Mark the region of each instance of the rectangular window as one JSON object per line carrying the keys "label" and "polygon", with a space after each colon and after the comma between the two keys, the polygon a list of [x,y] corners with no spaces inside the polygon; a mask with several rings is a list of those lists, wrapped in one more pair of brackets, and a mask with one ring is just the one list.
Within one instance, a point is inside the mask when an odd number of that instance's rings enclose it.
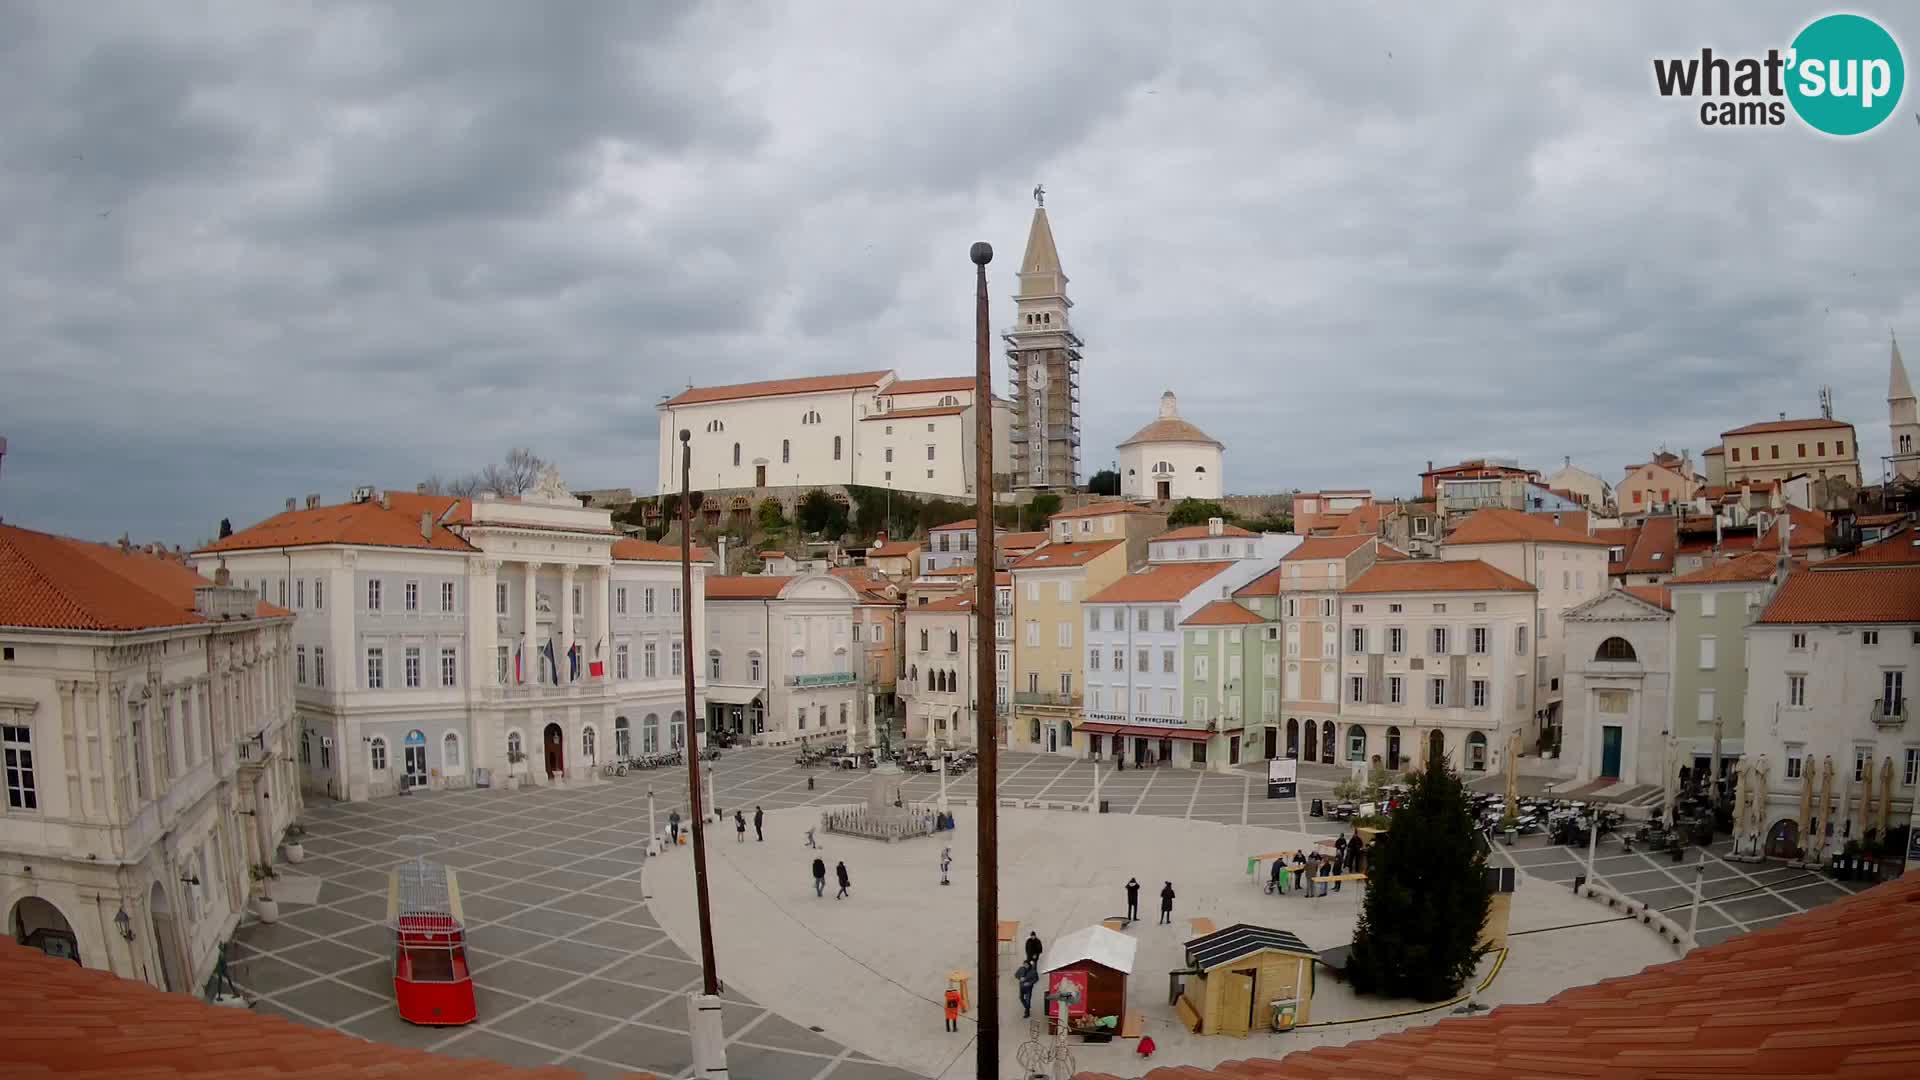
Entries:
{"label": "rectangular window", "polygon": [[722,677],[722,658],[720,653],[712,650],[709,654],[709,664],[708,677],[712,680],[719,681]]}
{"label": "rectangular window", "polygon": [[1164,608],[1162,611],[1162,630],[1165,632],[1173,632],[1175,629],[1175,624],[1176,608]]}
{"label": "rectangular window", "polygon": [[656,642],[648,641],[643,644],[642,651],[642,679],[653,679],[658,677],[658,651]]}
{"label": "rectangular window", "polygon": [[1485,709],[1488,704],[1488,681],[1483,679],[1473,679],[1471,683],[1471,707],[1478,709]]}
{"label": "rectangular window", "polygon": [[1392,655],[1400,655],[1404,653],[1404,630],[1400,627],[1389,627],[1387,633],[1388,653]]}
{"label": "rectangular window", "polygon": [[1784,748],[1785,756],[1785,778],[1791,780],[1802,778],[1804,755],[1802,746],[1798,744],[1786,744]]}
{"label": "rectangular window", "polygon": [[1716,667],[1717,655],[1717,642],[1714,636],[1702,636],[1699,642],[1699,669],[1704,670],[1712,670]]}
{"label": "rectangular window", "polygon": [[1141,648],[1136,651],[1136,672],[1146,673],[1151,671],[1150,649]]}
{"label": "rectangular window", "polygon": [[631,665],[630,643],[622,642],[617,644],[615,652],[615,678],[623,681],[630,679]]}
{"label": "rectangular window", "polygon": [[410,688],[418,688],[421,684],[421,648],[413,646],[405,647],[403,655],[405,687]]}
{"label": "rectangular window", "polygon": [[1699,598],[1699,614],[1703,617],[1714,617],[1716,613],[1716,591],[1709,589],[1701,591]]}
{"label": "rectangular window", "polygon": [[23,725],[0,725],[0,754],[3,758],[9,809],[33,811],[38,809],[36,779],[30,728]]}
{"label": "rectangular window", "polygon": [[1489,631],[1487,627],[1477,626],[1471,629],[1472,653],[1476,655],[1486,655],[1489,650]]}
{"label": "rectangular window", "polygon": [[1711,725],[1717,712],[1715,691],[1711,688],[1698,691],[1696,722],[1701,725]]}
{"label": "rectangular window", "polygon": [[1194,657],[1194,668],[1193,673],[1195,678],[1205,678],[1209,677],[1209,661],[1207,655],[1198,655]]}
{"label": "rectangular window", "polygon": [[1097,672],[1101,670],[1101,661],[1102,649],[1089,649],[1088,664],[1088,670]]}
{"label": "rectangular window", "polygon": [[1861,642],[1863,646],[1877,646],[1880,642],[1879,630],[1863,630],[1861,634]]}
{"label": "rectangular window", "polygon": [[[1738,462],[1741,460],[1739,447],[1735,446],[1730,448],[1731,456],[1731,461]],[[1638,501],[1639,494],[1636,490],[1636,501]]]}
{"label": "rectangular window", "polygon": [[1395,675],[1388,677],[1389,703],[1395,705],[1400,705],[1404,703],[1404,682],[1403,677]]}
{"label": "rectangular window", "polygon": [[1286,601],[1286,618],[1297,618],[1297,604],[1295,598],[1289,597]]}
{"label": "rectangular window", "polygon": [[418,610],[418,597],[419,589],[418,582],[409,581],[404,584],[403,590],[404,596],[404,610],[413,612]]}
{"label": "rectangular window", "polygon": [[643,590],[642,602],[642,614],[647,615],[653,615],[656,611],[656,603],[655,590],[650,587]]}
{"label": "rectangular window", "polygon": [[1141,608],[1136,610],[1136,629],[1141,632],[1146,632],[1150,630],[1150,623],[1151,613],[1149,609]]}
{"label": "rectangular window", "polygon": [[441,586],[441,611],[449,613],[455,611],[455,585],[451,582],[444,582]]}
{"label": "rectangular window", "polygon": [[1163,673],[1173,674],[1177,671],[1175,655],[1175,650],[1170,648],[1166,648],[1162,650],[1162,669]]}
{"label": "rectangular window", "polygon": [[670,614],[680,614],[682,609],[682,597],[680,587],[676,586],[670,590]]}
{"label": "rectangular window", "polygon": [[[1191,718],[1197,721],[1207,721],[1210,717],[1210,702],[1207,697],[1197,696],[1193,699],[1193,714]],[[1204,744],[1194,743],[1196,748]]]}
{"label": "rectangular window", "polygon": [[380,579],[369,579],[367,589],[367,608],[371,611],[381,611],[382,591],[382,583]]}
{"label": "rectangular window", "polygon": [[1796,446],[1797,456],[1801,458],[1806,457],[1806,443],[1798,443]]}
{"label": "rectangular window", "polygon": [[1447,704],[1446,697],[1446,680],[1442,678],[1434,678],[1429,681],[1431,692],[1430,699],[1431,706],[1443,707]]}
{"label": "rectangular window", "polygon": [[1070,695],[1072,692],[1072,675],[1064,672],[1059,675],[1059,692],[1064,695]]}
{"label": "rectangular window", "polygon": [[1800,631],[1795,631],[1790,634],[1790,648],[1797,651],[1804,651],[1807,647],[1807,636],[1806,632]]}
{"label": "rectangular window", "polygon": [[1363,703],[1365,696],[1365,685],[1366,681],[1364,676],[1355,675],[1349,677],[1349,693],[1348,702],[1353,703]]}
{"label": "rectangular window", "polygon": [[1355,654],[1364,654],[1366,650],[1366,629],[1362,627],[1353,627],[1350,632],[1350,651]]}
{"label": "rectangular window", "polygon": [[1039,643],[1039,623],[1035,620],[1027,620],[1025,624],[1025,644],[1030,647],[1037,647]]}
{"label": "rectangular window", "polygon": [[381,689],[384,685],[384,652],[382,648],[376,647],[371,647],[366,650],[366,688],[371,689]]}
{"label": "rectangular window", "polygon": [[296,684],[305,686],[307,678],[306,655],[306,649],[304,645],[295,647],[296,665]]}
{"label": "rectangular window", "polygon": [[626,587],[617,587],[614,592],[614,610],[617,615],[628,615],[628,595]]}
{"label": "rectangular window", "polygon": [[1064,603],[1071,602],[1073,598],[1071,581],[1066,580],[1062,580],[1057,583],[1057,601]]}
{"label": "rectangular window", "polygon": [[1526,655],[1528,642],[1527,635],[1527,628],[1523,623],[1515,628],[1516,655]]}
{"label": "rectangular window", "polygon": [[1436,627],[1431,630],[1432,646],[1431,652],[1435,655],[1444,655],[1448,654],[1449,637],[1447,628],[1441,627]]}
{"label": "rectangular window", "polygon": [[1065,648],[1070,647],[1075,643],[1073,634],[1074,624],[1067,622],[1061,622],[1056,625],[1057,646]]}
{"label": "rectangular window", "polygon": [[496,614],[505,616],[509,613],[509,588],[507,583],[499,582],[496,586]]}
{"label": "rectangular window", "polygon": [[1896,716],[1904,709],[1904,672],[1901,668],[1883,671],[1883,685],[1881,699],[1882,714],[1888,716]]}
{"label": "rectangular window", "polygon": [[1853,781],[1857,783],[1862,781],[1870,765],[1872,752],[1870,748],[1855,747],[1854,755]]}
{"label": "rectangular window", "polygon": [[1920,747],[1907,747],[1904,752],[1903,779],[1903,786],[1914,787],[1920,780]]}
{"label": "rectangular window", "polygon": [[[1826,441],[1818,441],[1816,444],[1817,456],[1824,456],[1826,452]],[[1739,460],[1737,447],[1734,452],[1734,460]]]}
{"label": "rectangular window", "polygon": [[1039,672],[1029,671],[1027,678],[1029,693],[1038,693],[1039,676]]}
{"label": "rectangular window", "polygon": [[1846,444],[1844,440],[1837,440],[1835,443],[1835,454],[1839,456],[1844,456],[1846,452]]}
{"label": "rectangular window", "polygon": [[1101,628],[1101,609],[1094,607],[1087,608],[1090,632],[1098,632]]}
{"label": "rectangular window", "polygon": [[295,610],[304,609],[305,603],[305,589],[306,583],[305,579],[296,579],[295,584]]}
{"label": "rectangular window", "polygon": [[456,687],[458,680],[457,650],[452,647],[442,647],[440,651],[441,685],[448,688]]}
{"label": "rectangular window", "polygon": [[1789,674],[1788,678],[1788,703],[1790,707],[1801,708],[1806,707],[1806,676],[1802,674]]}
{"label": "rectangular window", "polygon": [[316,687],[324,688],[326,684],[325,651],[324,646],[314,646],[314,683]]}
{"label": "rectangular window", "polygon": [[496,680],[498,685],[507,685],[509,680],[510,648],[507,644],[496,645]]}
{"label": "rectangular window", "polygon": [[288,599],[288,585],[286,579],[280,579],[277,583],[278,605],[283,608],[287,607]]}

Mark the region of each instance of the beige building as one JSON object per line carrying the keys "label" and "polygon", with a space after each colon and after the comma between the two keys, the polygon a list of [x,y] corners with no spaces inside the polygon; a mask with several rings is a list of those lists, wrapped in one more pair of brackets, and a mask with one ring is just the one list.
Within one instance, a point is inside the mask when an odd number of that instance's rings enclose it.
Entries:
{"label": "beige building", "polygon": [[1783,415],[1779,420],[1752,424],[1721,433],[1723,478],[1712,482],[1735,487],[1743,481],[1783,480],[1803,473],[1819,480],[1840,478],[1857,487],[1862,482],[1853,425],[1827,417],[1788,420]]}
{"label": "beige building", "polygon": [[921,544],[915,541],[892,541],[878,544],[866,551],[866,566],[874,572],[897,581],[903,581],[916,575]]}
{"label": "beige building", "polygon": [[1629,517],[1643,516],[1653,511],[1684,504],[1690,501],[1701,485],[1687,457],[1662,452],[1652,460],[1632,466],[1616,489],[1620,513]]}
{"label": "beige building", "polygon": [[1048,521],[1048,530],[1053,543],[1076,543],[1121,539],[1127,550],[1127,560],[1130,566],[1143,565],[1149,558],[1149,542],[1167,532],[1167,514],[1148,507],[1121,500],[1109,500],[1055,513]]}
{"label": "beige building", "polygon": [[1072,753],[1072,727],[1081,720],[1084,695],[1082,672],[1084,640],[1082,602],[1126,574],[1129,567],[1127,542],[1123,534],[1108,538],[1046,544],[1010,567],[1017,621],[1014,658],[1013,721],[1008,743],[1015,748]]}
{"label": "beige building", "polygon": [[960,593],[905,612],[907,669],[902,692],[907,739],[942,746],[976,745],[975,704],[977,641],[974,599],[970,593]]}

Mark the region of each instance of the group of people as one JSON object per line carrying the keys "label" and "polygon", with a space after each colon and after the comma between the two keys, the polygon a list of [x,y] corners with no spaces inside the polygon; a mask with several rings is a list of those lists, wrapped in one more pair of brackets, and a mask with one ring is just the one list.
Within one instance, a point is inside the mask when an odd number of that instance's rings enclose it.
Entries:
{"label": "group of people", "polygon": [[[837,862],[835,872],[839,888],[835,899],[848,898],[850,889],[850,875],[843,859]],[[815,884],[817,897],[823,897],[826,875],[826,864],[822,858],[816,856],[812,862],[812,874]]]}
{"label": "group of people", "polygon": [[[763,826],[764,822],[764,811],[757,804],[752,823],[757,842],[764,842]],[[747,823],[742,811],[736,809],[735,818],[737,842],[743,843]]]}
{"label": "group of people", "polygon": [[1281,895],[1288,893],[1290,881],[1310,898],[1328,893],[1326,879],[1332,878],[1332,892],[1341,891],[1340,875],[1363,873],[1366,856],[1365,842],[1357,835],[1350,839],[1343,833],[1336,839],[1332,856],[1323,855],[1317,848],[1311,854],[1296,849],[1290,861],[1285,858],[1274,858],[1269,877],[1268,891]]}
{"label": "group of people", "polygon": [[[1129,922],[1139,919],[1138,911],[1139,895],[1141,887],[1136,878],[1130,878],[1125,887],[1127,911],[1126,918]],[[1171,923],[1171,915],[1175,891],[1170,881],[1165,881],[1160,894],[1161,901],[1159,925],[1167,925]]]}

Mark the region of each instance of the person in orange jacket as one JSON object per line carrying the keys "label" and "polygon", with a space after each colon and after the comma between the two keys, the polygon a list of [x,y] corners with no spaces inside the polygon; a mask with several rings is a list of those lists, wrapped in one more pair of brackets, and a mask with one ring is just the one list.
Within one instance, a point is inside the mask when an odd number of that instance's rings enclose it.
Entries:
{"label": "person in orange jacket", "polygon": [[957,1032],[957,1025],[960,1009],[960,991],[955,988],[949,988],[945,994],[945,1029],[949,1032]]}

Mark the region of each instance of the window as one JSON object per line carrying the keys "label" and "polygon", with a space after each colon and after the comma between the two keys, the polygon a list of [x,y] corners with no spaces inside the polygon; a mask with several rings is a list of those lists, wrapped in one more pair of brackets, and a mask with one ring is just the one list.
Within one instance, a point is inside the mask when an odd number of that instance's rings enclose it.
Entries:
{"label": "window", "polygon": [[670,590],[670,614],[680,614],[682,600],[680,587],[676,586]]}
{"label": "window", "polygon": [[448,770],[461,768],[462,758],[460,741],[457,733],[449,732],[443,737],[443,764]]}
{"label": "window", "polygon": [[1446,627],[1436,627],[1431,630],[1432,646],[1431,653],[1438,655],[1448,655],[1449,635]]}
{"label": "window", "polygon": [[648,641],[643,644],[642,653],[642,678],[653,679],[658,677],[658,654],[657,644],[652,641]]}
{"label": "window", "polygon": [[929,461],[935,461],[935,446],[930,444],[926,446],[926,459]]}
{"label": "window", "polygon": [[1903,691],[1904,671],[1899,668],[1883,671],[1883,690],[1881,702],[1882,715],[1891,716],[1898,715],[1904,711]]}
{"label": "window", "polygon": [[1194,677],[1203,679],[1209,677],[1209,659],[1205,654],[1194,656],[1194,664],[1193,673]]}
{"label": "window", "polygon": [[[1738,463],[1741,459],[1739,447],[1735,446],[1730,448],[1731,456],[1731,460]],[[1635,491],[1635,500],[1639,502],[1639,492]]]}
{"label": "window", "polygon": [[790,463],[790,440],[782,439],[782,463]]}
{"label": "window", "polygon": [[387,746],[384,738],[376,736],[371,739],[369,746],[369,760],[372,771],[383,772],[387,770]]}
{"label": "window", "polygon": [[1100,671],[1102,650],[1098,649],[1090,649],[1088,659],[1088,671]]}
{"label": "window", "polygon": [[1799,708],[1806,708],[1806,676],[1802,674],[1789,674],[1787,678],[1788,684],[1788,703],[1790,707]]}
{"label": "window", "polygon": [[1088,607],[1089,628],[1091,632],[1098,632],[1101,628],[1101,612],[1100,608]]}
{"label": "window", "polygon": [[369,579],[367,587],[367,606],[370,611],[381,611],[382,589],[382,582],[378,579]]}
{"label": "window", "polygon": [[721,679],[721,653],[717,650],[711,650],[709,653],[708,678],[717,681]]}
{"label": "window", "polygon": [[288,582],[284,579],[277,581],[278,599],[278,604],[283,608],[287,606],[288,598]]}
{"label": "window", "polygon": [[1477,613],[1483,613],[1488,610],[1486,601],[1474,602],[1472,606],[1472,610]]}
{"label": "window", "polygon": [[1446,680],[1442,678],[1431,678],[1430,683],[1430,702],[1432,706],[1441,707],[1447,705],[1446,688]]}
{"label": "window", "polygon": [[403,591],[403,602],[404,610],[411,612],[418,611],[419,607],[418,600],[419,589],[418,582],[409,581],[404,584]]}
{"label": "window", "polygon": [[294,605],[296,609],[303,609],[305,605],[305,579],[296,579],[295,584],[295,603]]}
{"label": "window", "polygon": [[507,582],[496,583],[496,614],[505,615],[509,613],[508,588]]}
{"label": "window", "polygon": [[1699,669],[1704,670],[1713,670],[1716,666],[1717,640],[1712,636],[1704,636],[1700,639],[1699,650]]}
{"label": "window", "polygon": [[1806,632],[1800,631],[1795,631],[1790,634],[1790,648],[1797,651],[1804,651],[1807,647],[1807,636]]}
{"label": "window", "polygon": [[[757,652],[749,652],[748,659],[750,681],[757,682],[761,680],[761,655]],[[678,653],[679,643],[675,642],[674,645],[676,657]]]}
{"label": "window", "polygon": [[496,645],[496,681],[498,685],[506,685],[509,680],[509,659],[510,647],[504,644]]}
{"label": "window", "polygon": [[1389,704],[1400,705],[1404,703],[1404,681],[1401,676],[1396,675],[1388,677]]}
{"label": "window", "polygon": [[1471,692],[1471,708],[1484,709],[1488,704],[1488,681],[1484,679],[1473,679],[1470,684]]}
{"label": "window", "polygon": [[1432,611],[1437,614],[1444,614],[1447,610],[1446,604],[1442,603],[1436,603],[1432,605]]}
{"label": "window", "polygon": [[948,652],[951,654],[957,654],[960,648],[959,635],[957,630],[949,630]]}
{"label": "window", "polygon": [[384,652],[382,647],[369,647],[366,651],[366,685],[368,689],[381,689],[384,685]]}
{"label": "window", "polygon": [[1717,607],[1716,600],[1716,591],[1709,589],[1701,591],[1699,599],[1699,614],[1703,617],[1715,617]]}
{"label": "window", "polygon": [[[1136,672],[1146,673],[1151,671],[1150,649],[1141,648],[1136,651]],[[1170,673],[1174,670],[1170,667],[1166,670]],[[1167,650],[1168,654],[1171,657],[1171,650]]]}
{"label": "window", "polygon": [[325,651],[323,646],[314,646],[314,683],[316,687],[324,688],[326,684]]}
{"label": "window", "polygon": [[1071,673],[1063,673],[1059,674],[1059,692],[1064,695],[1070,695],[1072,691],[1072,677]]}
{"label": "window", "polygon": [[1176,667],[1175,650],[1168,648],[1162,649],[1162,669],[1164,673],[1172,674],[1176,672]]}
{"label": "window", "polygon": [[1111,670],[1117,673],[1125,671],[1125,655],[1123,650],[1117,648],[1112,650],[1112,661]]}
{"label": "window", "polygon": [[1471,652],[1476,655],[1486,655],[1489,650],[1489,632],[1487,627],[1481,626],[1471,628]]}
{"label": "window", "polygon": [[1137,630],[1144,632],[1150,630],[1150,610],[1142,608],[1136,610],[1136,624]]}
{"label": "window", "polygon": [[1802,778],[1804,755],[1803,747],[1799,744],[1786,744],[1785,749],[1786,760],[1785,765],[1785,778],[1790,780]]}
{"label": "window", "polygon": [[421,648],[413,646],[404,648],[403,658],[404,668],[404,680],[406,688],[418,688],[421,684]]}
{"label": "window", "polygon": [[30,728],[24,725],[0,725],[0,755],[3,755],[8,805],[9,809],[33,811],[38,809],[37,792]]}
{"label": "window", "polygon": [[1057,600],[1061,602],[1071,602],[1073,598],[1072,593],[1072,583],[1067,580],[1062,580],[1057,583]]}
{"label": "window", "polygon": [[833,460],[838,461],[842,459],[842,436],[836,435],[833,440]]}
{"label": "window", "polygon": [[1038,693],[1039,673],[1030,671],[1027,678],[1029,693]]}
{"label": "window", "polygon": [[1604,640],[1596,650],[1595,661],[1637,661],[1637,655],[1631,644],[1621,637],[1615,636]]}
{"label": "window", "polygon": [[1404,630],[1400,627],[1388,627],[1388,654],[1399,655],[1404,652]]}
{"label": "window", "polygon": [[1329,618],[1333,616],[1334,612],[1334,599],[1330,598],[1323,598],[1321,602],[1322,615]]}
{"label": "window", "polygon": [[458,674],[457,653],[455,647],[442,647],[440,651],[441,685],[449,688],[456,687]]}
{"label": "window", "polygon": [[1356,654],[1366,653],[1366,629],[1362,627],[1354,627],[1350,633],[1350,651]]}
{"label": "window", "polygon": [[1348,702],[1353,703],[1362,703],[1365,698],[1365,685],[1366,681],[1364,676],[1349,676],[1349,693]]}
{"label": "window", "polygon": [[571,589],[571,613],[577,617],[583,612],[582,599],[582,587],[577,585]]}
{"label": "window", "polygon": [[1857,783],[1862,781],[1871,765],[1871,748],[1855,747],[1854,754],[1853,781]]}
{"label": "window", "polygon": [[628,607],[627,588],[619,587],[614,590],[614,609],[616,614],[623,615],[628,614]]}
{"label": "window", "polygon": [[1039,623],[1035,620],[1026,620],[1025,625],[1025,644],[1030,647],[1037,647],[1039,643]]}
{"label": "window", "polygon": [[622,642],[616,645],[615,654],[615,677],[619,680],[627,680],[631,677],[630,656],[630,643]]}
{"label": "window", "polygon": [[1844,439],[1835,441],[1835,455],[1844,456],[1846,452]]}
{"label": "window", "polygon": [[1863,630],[1861,636],[1861,642],[1863,646],[1877,646],[1879,643],[1879,630]]}
{"label": "window", "polygon": [[884,461],[887,463],[892,463],[894,459],[893,456],[893,448],[889,447],[884,450]]}
{"label": "window", "polygon": [[1389,603],[1389,613],[1399,613],[1403,612],[1403,605],[1399,603]]}
{"label": "window", "polygon": [[1705,689],[1698,692],[1696,721],[1702,725],[1710,725],[1717,714],[1716,703],[1716,695],[1714,689]]}
{"label": "window", "polygon": [[307,679],[306,646],[296,646],[295,650],[296,666],[296,684],[305,686]]}

